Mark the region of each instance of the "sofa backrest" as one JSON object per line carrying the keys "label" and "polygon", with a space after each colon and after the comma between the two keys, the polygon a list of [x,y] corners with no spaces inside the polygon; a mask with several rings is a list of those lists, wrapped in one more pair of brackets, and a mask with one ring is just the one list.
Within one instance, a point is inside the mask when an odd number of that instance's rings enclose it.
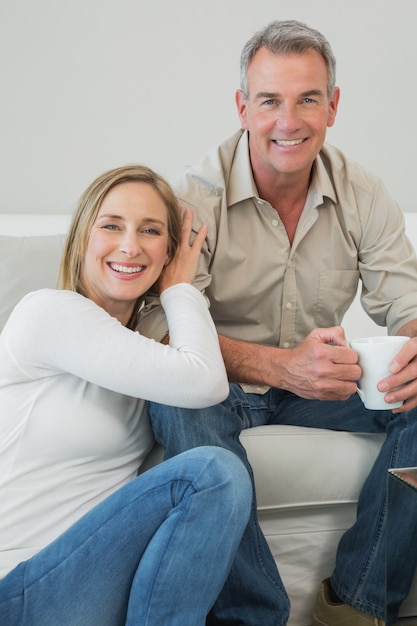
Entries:
{"label": "sofa backrest", "polygon": [[0,218],[0,333],[16,303],[28,292],[47,287],[56,287],[60,259],[71,215],[23,215],[2,214]]}

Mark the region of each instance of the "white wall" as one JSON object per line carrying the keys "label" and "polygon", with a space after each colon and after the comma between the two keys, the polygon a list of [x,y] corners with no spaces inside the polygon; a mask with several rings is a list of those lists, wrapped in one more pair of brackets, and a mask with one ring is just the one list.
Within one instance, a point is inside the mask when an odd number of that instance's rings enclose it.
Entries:
{"label": "white wall", "polygon": [[0,0],[0,212],[71,212],[81,192],[94,177],[110,167],[133,162],[144,162],[170,177],[238,128],[233,96],[239,80],[239,59],[242,45],[258,29],[274,19],[298,18],[321,30],[329,39],[338,60],[338,79],[342,96],[337,123],[327,137],[354,158],[380,174],[404,210],[417,211],[414,189],[417,135],[416,0],[280,0],[124,0]]}

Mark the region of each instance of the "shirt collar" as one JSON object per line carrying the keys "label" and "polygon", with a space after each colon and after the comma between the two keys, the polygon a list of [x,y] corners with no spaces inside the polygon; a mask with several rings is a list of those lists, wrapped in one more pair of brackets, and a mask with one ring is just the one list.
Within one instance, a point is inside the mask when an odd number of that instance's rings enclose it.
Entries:
{"label": "shirt collar", "polygon": [[237,203],[253,197],[258,197],[258,193],[253,176],[249,155],[249,151],[248,132],[244,131],[237,144],[230,172],[229,183],[227,193],[227,205],[231,206]]}
{"label": "shirt collar", "polygon": [[328,197],[333,203],[337,203],[337,196],[335,188],[324,161],[325,151],[325,147],[316,158],[314,165],[314,168],[311,187],[315,188],[317,202],[316,206],[318,206],[324,202],[324,198]]}
{"label": "shirt collar", "polygon": [[[248,132],[244,131],[237,144],[231,168],[227,193],[227,205],[230,206],[250,198],[259,197],[254,179],[249,156],[249,149]],[[323,204],[325,197],[329,197],[333,202],[336,202],[336,193],[333,184],[323,161],[322,155],[320,152],[314,163],[313,170],[313,174],[308,194],[308,203],[312,207],[317,207]]]}

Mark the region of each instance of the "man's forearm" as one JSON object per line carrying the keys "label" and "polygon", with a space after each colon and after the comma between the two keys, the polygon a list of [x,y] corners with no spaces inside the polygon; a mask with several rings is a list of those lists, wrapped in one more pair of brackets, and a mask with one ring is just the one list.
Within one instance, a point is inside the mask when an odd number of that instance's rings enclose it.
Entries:
{"label": "man's forearm", "polygon": [[347,400],[356,390],[356,382],[360,376],[360,369],[357,363],[357,355],[347,344],[343,329],[339,326],[326,329],[315,329],[295,348],[287,349],[271,346],[266,346],[230,339],[219,335],[221,350],[230,382],[239,382],[278,388],[289,391],[303,398],[326,400]]}
{"label": "man's forearm", "polygon": [[417,319],[415,319],[405,324],[401,327],[397,333],[397,335],[402,335],[412,337],[417,337]]}
{"label": "man's forearm", "polygon": [[228,376],[230,382],[236,382],[265,385],[271,385],[271,360],[272,352],[283,352],[280,349],[248,342],[232,339],[219,335],[219,341]]}

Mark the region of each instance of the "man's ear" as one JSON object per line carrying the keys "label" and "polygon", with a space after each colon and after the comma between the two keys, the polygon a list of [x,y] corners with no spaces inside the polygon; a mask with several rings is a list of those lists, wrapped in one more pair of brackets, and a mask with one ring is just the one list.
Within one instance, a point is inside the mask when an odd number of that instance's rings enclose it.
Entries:
{"label": "man's ear", "polygon": [[247,131],[247,103],[243,93],[241,89],[236,91],[235,98],[238,114],[242,128]]}
{"label": "man's ear", "polygon": [[327,125],[328,127],[332,127],[334,125],[336,117],[339,102],[340,98],[340,88],[336,86],[334,89],[332,96],[329,102],[329,113]]}

